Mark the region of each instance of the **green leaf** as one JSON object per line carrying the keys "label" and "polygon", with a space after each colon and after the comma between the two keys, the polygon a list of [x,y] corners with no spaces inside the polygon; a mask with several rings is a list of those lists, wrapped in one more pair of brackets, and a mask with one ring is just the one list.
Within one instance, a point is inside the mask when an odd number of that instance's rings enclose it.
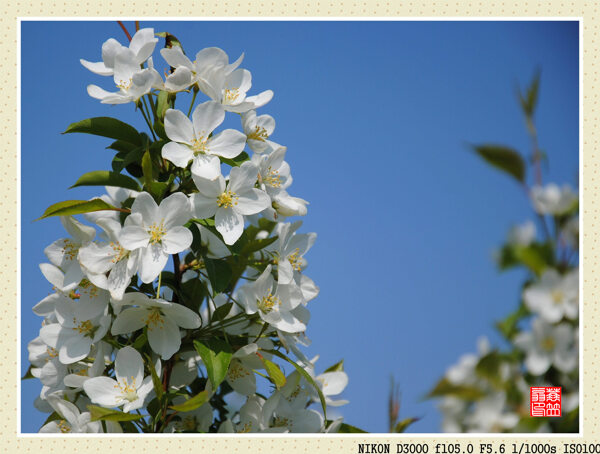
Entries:
{"label": "green leaf", "polygon": [[206,390],[199,393],[182,404],[169,406],[169,408],[179,412],[188,412],[196,409],[200,407],[210,400],[210,396]]}
{"label": "green leaf", "polygon": [[326,369],[324,372],[331,372],[342,371],[344,370],[343,367],[344,360],[342,358],[342,360]]}
{"label": "green leaf", "polygon": [[153,181],[153,170],[151,156],[150,151],[146,150],[143,155],[142,160],[142,166],[144,181],[144,185],[150,185]]}
{"label": "green leaf", "polygon": [[229,313],[230,312],[233,305],[233,302],[229,302],[220,306],[213,312],[212,316],[212,320],[215,321],[219,321],[224,319]]}
{"label": "green leaf", "polygon": [[151,359],[148,355],[145,355],[146,359],[146,363],[147,367],[150,371],[154,389],[156,396],[159,401],[162,401],[164,394],[163,386],[161,381],[156,371],[153,363]]}
{"label": "green leaf", "polygon": [[212,389],[216,390],[226,376],[232,355],[232,350],[230,345],[218,339],[211,339],[204,341],[195,340],[194,345],[196,349],[203,361],[207,370],[208,377],[212,385]]}
{"label": "green leaf", "polygon": [[522,158],[518,152],[511,148],[501,145],[485,144],[473,146],[474,150],[489,164],[507,173],[522,183],[525,181],[526,166]]}
{"label": "green leaf", "polygon": [[146,343],[147,341],[147,336],[146,332],[144,332],[137,337],[132,345],[132,347],[139,351]]}
{"label": "green leaf", "polygon": [[131,421],[143,419],[144,415],[131,414],[122,412],[118,410],[110,409],[97,406],[93,405],[88,405],[87,407],[91,414],[91,421],[105,420],[106,421]]}
{"label": "green leaf", "polygon": [[342,423],[338,431],[338,433],[369,433],[361,429],[351,425],[350,424]]}
{"label": "green leaf", "polygon": [[130,152],[139,147],[138,145],[128,142],[120,140],[117,140],[107,147],[105,148],[115,150],[119,152],[123,152],[125,153]]}
{"label": "green leaf", "polygon": [[220,157],[221,162],[222,162],[231,166],[231,167],[235,167],[239,166],[244,162],[251,160],[249,156],[246,152],[242,152],[241,154],[236,157],[232,159]]}
{"label": "green leaf", "polygon": [[554,257],[553,248],[550,243],[533,243],[527,246],[515,245],[507,244],[501,249],[498,264],[499,268],[503,270],[520,265],[524,265],[537,275],[541,275],[546,268],[554,265]]}
{"label": "green leaf", "polygon": [[205,265],[212,288],[215,294],[223,292],[229,285],[232,274],[231,268],[226,261],[213,259],[205,257],[204,258]]}
{"label": "green leaf", "polygon": [[260,239],[256,239],[248,241],[242,248],[241,255],[249,255],[262,249],[275,242],[279,238],[276,236],[268,238]]}
{"label": "green leaf", "polygon": [[275,350],[265,350],[268,352],[283,359],[293,365],[296,370],[310,384],[314,387],[318,394],[323,411],[325,421],[327,419],[326,410],[326,403],[325,398],[320,387],[317,385],[312,376],[309,375],[304,368],[303,368],[294,361],[279,351]]}
{"label": "green leaf", "polygon": [[142,145],[142,141],[140,135],[136,129],[130,125],[119,120],[109,117],[94,117],[71,124],[62,134],[71,133],[86,133],[110,138],[130,143],[136,145]]}
{"label": "green leaf", "polygon": [[493,384],[497,386],[501,383],[500,373],[501,362],[502,364],[501,358],[497,351],[493,351],[485,355],[480,358],[475,368],[475,372],[480,376],[488,380]]}
{"label": "green leaf", "polygon": [[452,384],[444,377],[426,397],[428,398],[452,395],[465,400],[478,400],[483,396],[483,392],[477,388],[473,387]]}
{"label": "green leaf", "polygon": [[407,418],[403,420],[398,422],[394,427],[393,432],[396,433],[403,433],[409,426],[415,422],[416,422],[421,418],[417,418],[413,417],[414,418]]}
{"label": "green leaf", "polygon": [[[125,151],[117,153],[114,157],[112,163],[112,168],[114,172],[121,172],[125,168],[130,169],[132,164],[140,165],[145,150],[141,147],[137,147],[129,151]],[[141,176],[141,172],[129,172],[135,176]]]}
{"label": "green leaf", "polygon": [[169,93],[166,91],[160,91],[157,97],[157,103],[156,112],[159,120],[163,121],[167,109],[172,108],[172,104],[170,101]]}
{"label": "green leaf", "polygon": [[37,220],[53,216],[65,216],[85,213],[106,210],[111,210],[120,211],[120,209],[109,204],[98,198],[87,201],[85,200],[70,200],[61,202],[54,204],[47,208],[42,216],[37,219]]}
{"label": "green leaf", "polygon": [[279,389],[286,384],[286,378],[281,370],[276,364],[271,361],[264,358],[261,358],[267,372],[269,376],[272,380],[278,390]]}
{"label": "green leaf", "polygon": [[83,174],[70,188],[81,186],[114,186],[139,191],[140,189],[138,182],[130,177],[115,172],[105,171],[94,171]]}
{"label": "green leaf", "polygon": [[503,320],[496,323],[496,326],[506,339],[511,340],[519,331],[518,326],[517,326],[520,320],[529,314],[529,312],[525,306],[521,305],[516,311],[512,313]]}
{"label": "green leaf", "polygon": [[21,379],[22,380],[30,379],[35,378],[32,374],[31,371],[33,366],[30,365],[28,369]]}
{"label": "green leaf", "polygon": [[532,81],[526,91],[525,96],[519,90],[518,95],[523,111],[528,118],[532,118],[536,108],[537,104],[541,72],[539,68],[537,68]]}

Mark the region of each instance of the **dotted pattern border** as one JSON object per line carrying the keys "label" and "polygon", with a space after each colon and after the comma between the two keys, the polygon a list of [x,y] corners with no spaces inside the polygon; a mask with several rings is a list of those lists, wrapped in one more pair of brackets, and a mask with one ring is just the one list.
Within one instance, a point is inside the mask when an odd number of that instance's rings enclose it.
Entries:
{"label": "dotted pattern border", "polygon": [[261,438],[231,437],[156,437],[150,436],[97,438],[93,437],[25,437],[17,435],[18,376],[17,363],[18,350],[17,279],[17,191],[5,189],[0,196],[0,287],[4,296],[0,316],[0,355],[3,372],[0,376],[0,445],[3,452],[125,452],[134,450],[144,452],[178,453],[204,451],[223,453],[322,452],[358,453],[358,443],[391,443],[390,451],[395,452],[395,443],[420,442],[492,442],[496,447],[500,442],[511,443],[527,442],[534,443],[546,442],[557,447],[557,452],[562,452],[562,444],[566,442],[591,442],[600,440],[599,396],[599,310],[597,306],[599,278],[595,273],[599,258],[597,239],[600,228],[598,221],[600,199],[597,195],[599,187],[598,128],[598,102],[600,95],[598,79],[598,36],[600,3],[593,1],[393,1],[245,1],[151,1],[131,0],[127,2],[56,0],[4,1],[0,18],[0,73],[4,82],[0,85],[0,114],[3,118],[0,134],[3,151],[0,155],[0,177],[4,188],[18,188],[17,86],[18,18],[47,17],[136,17],[142,10],[146,17],[222,17],[236,15],[251,17],[315,16],[358,17],[388,16],[392,18],[411,17],[510,17],[583,18],[583,159],[582,170],[583,196],[582,217],[584,318],[583,323],[583,437],[468,438],[380,437],[349,436]]}

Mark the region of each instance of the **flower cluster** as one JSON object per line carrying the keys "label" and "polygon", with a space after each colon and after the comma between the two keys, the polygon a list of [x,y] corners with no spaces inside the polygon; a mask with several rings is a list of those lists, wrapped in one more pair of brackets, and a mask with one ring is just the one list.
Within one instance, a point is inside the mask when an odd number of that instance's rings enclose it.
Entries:
{"label": "flower cluster", "polygon": [[[320,290],[304,272],[308,262],[305,257],[317,236],[298,232],[302,221],[286,222],[286,217],[306,215],[308,202],[287,193],[293,179],[285,159],[286,148],[270,140],[276,126],[273,117],[255,112],[273,98],[270,90],[251,96],[251,72],[240,67],[243,55],[231,64],[225,51],[214,47],[199,51],[192,62],[174,36],[147,28],[139,30],[125,47],[113,38],[102,44],[102,62],[80,61],[88,69],[99,76],[112,77],[116,91],[88,85],[88,94],[106,104],[134,103],[148,125],[150,136],[114,118],[99,117],[72,124],[66,132],[85,132],[115,139],[109,147],[117,152],[110,170],[85,173],[75,185],[105,185],[107,194],[89,201],[67,201],[49,207],[42,217],[59,216],[68,236],[52,243],[44,250],[49,262],[39,265],[53,291],[32,308],[43,320],[39,336],[28,344],[30,367],[27,377],[37,377],[43,386],[35,407],[51,415],[40,432],[332,432],[344,427],[341,420],[326,420],[326,408],[347,402],[332,399],[343,391],[348,381],[341,362],[319,375],[300,347],[309,343],[305,333],[310,316],[308,304]],[[163,80],[152,59],[159,36],[167,43],[160,53],[170,68]],[[241,116],[241,130],[221,128],[227,113]],[[174,105],[186,92],[192,96],[190,107],[182,112]],[[208,99],[195,105],[199,93]],[[72,217],[81,213],[87,224]],[[235,395],[246,402],[235,406]],[[283,364],[292,372],[285,376]]]}
{"label": "flower cluster", "polygon": [[[480,341],[478,353],[463,355],[457,364],[450,367],[429,395],[441,399],[439,407],[442,413],[442,430],[446,432],[577,432],[579,405],[578,335],[579,317],[579,223],[577,194],[569,185],[541,184],[540,154],[536,139],[532,162],[537,179],[529,190],[530,203],[539,227],[531,220],[511,228],[506,243],[495,255],[500,270],[516,267],[527,269],[528,277],[521,290],[521,300],[518,309],[496,324],[506,342],[504,348],[492,348],[486,338]],[[562,387],[562,418],[532,417],[530,411],[530,387]],[[530,133],[536,138],[531,100],[537,98],[537,81],[529,88],[529,95],[521,99]],[[508,148],[497,149],[486,145],[484,159],[492,151],[497,151],[494,157],[507,156]],[[505,170],[520,179],[523,173],[506,165]],[[510,151],[513,163],[522,158],[515,152]]]}

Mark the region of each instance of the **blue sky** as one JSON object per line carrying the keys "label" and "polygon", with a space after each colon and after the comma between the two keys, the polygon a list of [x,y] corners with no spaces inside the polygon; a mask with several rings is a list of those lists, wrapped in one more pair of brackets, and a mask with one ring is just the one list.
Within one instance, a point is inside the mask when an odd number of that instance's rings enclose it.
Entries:
{"label": "blue sky", "polygon": [[[487,335],[496,342],[492,324],[517,306],[522,273],[498,274],[491,257],[493,249],[503,241],[509,226],[530,219],[530,208],[519,186],[486,166],[469,151],[468,143],[494,142],[507,144],[529,154],[530,144],[514,94],[516,84],[526,85],[539,65],[542,77],[537,119],[541,148],[548,154],[549,168],[544,180],[576,186],[578,179],[578,26],[577,22],[353,22],[142,22],[142,26],[170,32],[179,38],[189,54],[210,46],[222,47],[232,59],[245,52],[243,67],[253,72],[252,94],[271,88],[276,97],[258,112],[271,114],[278,121],[272,139],[287,146],[294,182],[289,192],[311,202],[301,231],[317,231],[318,240],[308,255],[308,274],[321,288],[320,296],[309,305],[312,315],[307,334],[312,340],[308,356],[319,354],[318,371],[344,358],[350,381],[344,396],[351,403],[339,409],[347,422],[372,432],[387,431],[387,394],[391,374],[396,378],[402,393],[401,417],[421,417],[410,432],[438,432],[440,419],[433,402],[421,399],[459,355],[475,350],[478,336]],[[85,135],[60,135],[70,123],[94,116],[115,116],[144,130],[143,120],[131,106],[106,106],[89,97],[84,88],[91,83],[110,88],[106,80],[82,68],[79,58],[98,62],[102,43],[111,36],[125,44],[126,39],[116,22],[23,22],[21,27],[22,215],[22,369],[28,368],[26,344],[38,334],[40,320],[30,309],[51,290],[37,266],[46,260],[42,249],[65,234],[57,218],[33,222],[50,204],[63,200],[89,198],[101,194],[101,188],[68,188],[86,171],[110,169],[109,140]],[[29,379],[22,385],[22,431],[36,433],[46,417],[32,407],[40,383]],[[166,65],[155,51],[155,64],[161,73]]]}

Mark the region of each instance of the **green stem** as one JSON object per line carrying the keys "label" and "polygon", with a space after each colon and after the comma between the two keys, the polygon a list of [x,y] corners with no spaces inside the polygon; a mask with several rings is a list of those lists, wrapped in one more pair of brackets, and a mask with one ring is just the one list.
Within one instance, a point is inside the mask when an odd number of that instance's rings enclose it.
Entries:
{"label": "green stem", "polygon": [[187,115],[189,117],[192,111],[193,106],[198,92],[197,90],[192,90],[194,91],[192,99]]}
{"label": "green stem", "polygon": [[147,117],[146,112],[144,109],[144,105],[145,106],[147,111],[147,108],[145,98],[141,97],[143,98],[139,98],[142,100],[142,103],[139,103],[140,110],[149,128],[154,140],[156,141],[157,139],[152,125],[150,121],[149,120],[149,114]]}
{"label": "green stem", "polygon": [[156,299],[159,299],[160,290],[161,284],[162,272],[159,274],[158,283],[156,297]]}

